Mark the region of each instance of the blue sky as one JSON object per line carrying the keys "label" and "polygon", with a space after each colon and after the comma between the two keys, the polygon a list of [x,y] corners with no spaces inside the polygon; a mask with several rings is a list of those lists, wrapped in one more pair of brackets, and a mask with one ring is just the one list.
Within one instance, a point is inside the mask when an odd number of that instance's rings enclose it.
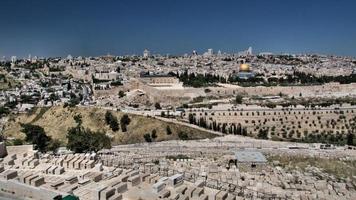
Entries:
{"label": "blue sky", "polygon": [[206,0],[116,0],[7,0],[0,0],[0,56],[27,56],[28,54],[40,56],[65,56],[69,54],[75,55],[92,56],[103,55],[109,53],[116,55],[139,54],[146,48],[155,53],[168,54],[178,54],[189,53],[194,49],[201,53],[209,48],[226,52],[235,52],[246,49],[251,45],[256,52],[267,51],[278,53],[318,53],[356,56],[356,0],[256,0],[218,0],[214,1]]}

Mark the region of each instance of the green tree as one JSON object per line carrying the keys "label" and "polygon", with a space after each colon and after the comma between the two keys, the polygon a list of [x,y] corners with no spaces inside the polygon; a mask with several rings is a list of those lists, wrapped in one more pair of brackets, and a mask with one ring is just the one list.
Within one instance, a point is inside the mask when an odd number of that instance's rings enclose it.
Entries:
{"label": "green tree", "polygon": [[116,132],[117,131],[119,130],[119,124],[117,119],[116,116],[115,116],[109,111],[107,111],[105,115],[105,120],[107,125],[108,124],[112,130]]}
{"label": "green tree", "polygon": [[53,153],[57,153],[58,148],[61,146],[61,142],[57,139],[54,139],[50,141],[48,146],[47,149],[48,151],[52,151]]}
{"label": "green tree", "polygon": [[76,153],[78,153],[93,152],[91,151],[97,152],[104,148],[111,148],[111,141],[109,137],[104,133],[99,131],[98,132],[94,132],[89,129],[85,129],[81,126],[77,126],[69,129],[66,137],[68,141],[67,144],[67,148]]}
{"label": "green tree", "polygon": [[257,137],[261,139],[268,139],[268,130],[266,129],[260,129],[258,134]]}
{"label": "green tree", "polygon": [[247,136],[247,128],[242,128],[242,134],[243,136]]}
{"label": "green tree", "polygon": [[125,114],[121,117],[120,122],[122,131],[125,132],[127,131],[127,126],[130,124],[131,120],[127,114]]}
{"label": "green tree", "polygon": [[70,98],[69,102],[65,104],[65,108],[66,106],[73,107],[74,107],[80,103],[81,99],[81,95],[77,96],[76,94],[72,93],[70,93]]}
{"label": "green tree", "polygon": [[118,96],[119,94],[119,98],[125,97],[126,95],[124,91],[119,91]]}
{"label": "green tree", "polygon": [[80,125],[81,127],[82,122],[82,118],[81,114],[76,114],[73,118],[79,127]]}
{"label": "green tree", "polygon": [[149,133],[145,133],[147,134],[143,134],[145,135],[143,136],[146,142],[152,142],[151,135]]}
{"label": "green tree", "polygon": [[9,114],[10,112],[11,111],[7,108],[2,106],[0,108],[0,118],[3,116],[5,116]]}
{"label": "green tree", "polygon": [[110,111],[106,111],[105,116],[105,121],[107,125],[109,125],[112,119],[112,117],[113,117],[111,112]]}
{"label": "green tree", "polygon": [[235,103],[238,104],[242,104],[242,102],[243,96],[239,94],[237,95],[236,95],[235,99]]}
{"label": "green tree", "polygon": [[170,126],[167,125],[166,130],[167,135],[171,135],[172,134],[172,130],[171,130]]}
{"label": "green tree", "polygon": [[22,130],[21,130],[26,136],[25,141],[32,143],[34,145],[34,149],[35,149],[41,152],[45,152],[47,150],[47,146],[48,146],[51,140],[52,139],[48,136],[46,134],[43,128],[39,126],[30,124],[21,124]]}
{"label": "green tree", "polygon": [[207,124],[205,118],[201,117],[199,120],[199,126],[205,128],[207,128]]}
{"label": "green tree", "polygon": [[196,121],[194,115],[191,113],[189,113],[188,119],[190,124],[196,124]]}
{"label": "green tree", "polygon": [[351,146],[355,145],[354,142],[354,134],[350,133],[347,135],[347,145],[353,145]]}
{"label": "green tree", "polygon": [[157,110],[162,109],[160,103],[156,102],[155,105],[155,107]]}
{"label": "green tree", "polygon": [[55,93],[51,93],[49,97],[49,100],[53,102],[54,101],[59,100],[58,94],[57,96]]}
{"label": "green tree", "polygon": [[182,131],[181,130],[178,134],[179,139],[184,140],[188,140],[189,139],[188,134]]}
{"label": "green tree", "polygon": [[157,133],[156,129],[153,129],[151,133],[151,136],[154,141],[157,137]]}

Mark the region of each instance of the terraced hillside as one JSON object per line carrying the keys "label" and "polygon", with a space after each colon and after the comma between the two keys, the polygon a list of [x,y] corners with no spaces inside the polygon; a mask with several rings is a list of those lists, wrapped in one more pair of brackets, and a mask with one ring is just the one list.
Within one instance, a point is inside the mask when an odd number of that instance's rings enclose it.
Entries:
{"label": "terraced hillside", "polygon": [[[105,116],[106,110],[98,108],[88,108],[78,107],[74,108],[52,107],[50,108],[37,108],[29,113],[11,117],[4,130],[4,135],[10,138],[23,138],[26,136],[21,131],[21,123],[29,123],[43,127],[47,134],[64,142],[66,142],[66,135],[69,128],[77,126],[73,116],[82,115],[82,123],[83,127],[96,131],[104,131],[109,135],[113,137],[113,144],[127,144],[131,143],[144,142],[145,140],[143,136],[148,133],[152,134],[152,130],[156,130],[157,138],[153,141],[159,141],[177,139],[180,132],[187,136],[187,139],[198,139],[215,137],[215,135],[205,131],[182,125],[163,121],[149,117],[129,114],[131,121],[127,128],[127,132],[122,132],[121,129],[115,132],[109,127],[105,121]],[[119,122],[124,113],[121,112],[111,111],[114,116],[116,116]],[[169,126],[171,130],[171,134],[167,134],[167,126]]]}
{"label": "terraced hillside", "polygon": [[356,107],[352,106],[347,107],[333,108],[278,108],[272,109],[268,108],[250,109],[228,109],[224,110],[210,109],[188,109],[184,115],[185,120],[205,128],[221,132],[227,134],[232,134],[245,135],[263,139],[282,140],[308,142],[322,142],[342,145],[347,143],[347,134],[355,132],[356,128],[355,124],[356,116]]}

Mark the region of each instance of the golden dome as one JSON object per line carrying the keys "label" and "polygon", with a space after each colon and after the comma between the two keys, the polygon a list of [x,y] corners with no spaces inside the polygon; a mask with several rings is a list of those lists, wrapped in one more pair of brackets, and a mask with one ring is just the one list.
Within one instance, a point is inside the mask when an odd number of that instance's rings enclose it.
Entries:
{"label": "golden dome", "polygon": [[239,71],[246,71],[244,72],[250,71],[250,68],[248,64],[241,64],[240,67]]}

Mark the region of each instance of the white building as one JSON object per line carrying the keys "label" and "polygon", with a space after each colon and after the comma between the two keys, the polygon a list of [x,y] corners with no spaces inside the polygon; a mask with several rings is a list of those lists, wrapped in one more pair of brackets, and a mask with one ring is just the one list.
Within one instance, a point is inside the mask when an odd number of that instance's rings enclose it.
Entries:
{"label": "white building", "polygon": [[249,47],[247,51],[247,55],[252,55],[252,47]]}
{"label": "white building", "polygon": [[213,49],[208,49],[207,52],[204,53],[203,56],[208,57],[212,56],[213,54]]}
{"label": "white building", "polygon": [[270,52],[269,52],[262,52],[258,54],[261,56],[270,56],[274,54]]}
{"label": "white building", "polygon": [[143,52],[143,56],[144,58],[148,58],[150,55],[150,50],[149,52],[146,48]]}
{"label": "white building", "polygon": [[67,57],[67,61],[68,60],[72,61],[73,59],[74,58],[70,55],[68,55]]}
{"label": "white building", "polygon": [[120,79],[120,74],[114,71],[98,71],[97,73],[96,71],[94,75],[95,79],[103,81],[115,81],[119,79]]}
{"label": "white building", "polygon": [[209,55],[207,56],[212,56],[213,54],[213,49],[208,49],[207,54]]}

